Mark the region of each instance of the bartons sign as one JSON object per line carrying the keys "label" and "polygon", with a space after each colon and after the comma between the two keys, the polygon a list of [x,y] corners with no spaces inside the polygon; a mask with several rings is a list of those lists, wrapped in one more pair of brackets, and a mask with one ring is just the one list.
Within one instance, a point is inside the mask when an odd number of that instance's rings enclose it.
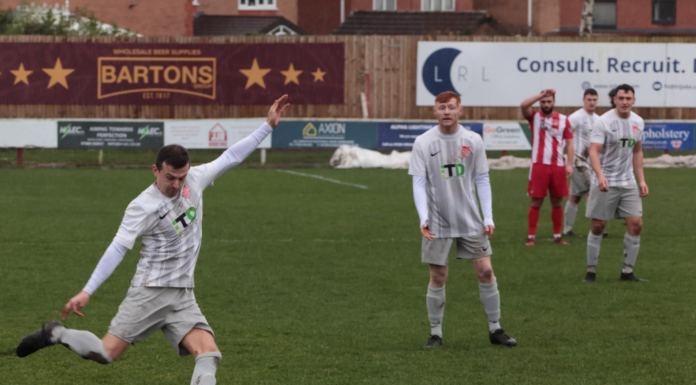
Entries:
{"label": "bartons sign", "polygon": [[283,94],[291,94],[292,104],[344,104],[344,43],[224,44],[106,44],[84,43],[0,43],[0,104],[42,104],[179,105],[184,104],[267,105]]}

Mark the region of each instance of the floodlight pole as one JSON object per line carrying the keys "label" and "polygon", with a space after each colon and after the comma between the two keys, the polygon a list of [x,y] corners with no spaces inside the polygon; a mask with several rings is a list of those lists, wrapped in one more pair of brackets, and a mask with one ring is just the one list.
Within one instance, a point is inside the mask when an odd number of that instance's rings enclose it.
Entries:
{"label": "floodlight pole", "polygon": [[528,18],[527,22],[528,26],[528,36],[532,37],[532,14],[533,10],[532,3],[533,5],[533,0],[528,0]]}

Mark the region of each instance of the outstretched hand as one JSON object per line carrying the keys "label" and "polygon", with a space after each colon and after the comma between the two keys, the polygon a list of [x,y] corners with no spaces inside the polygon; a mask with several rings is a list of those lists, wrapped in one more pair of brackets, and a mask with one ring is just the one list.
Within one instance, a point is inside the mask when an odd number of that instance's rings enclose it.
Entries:
{"label": "outstretched hand", "polygon": [[86,306],[90,299],[90,294],[84,291],[82,291],[69,300],[64,307],[61,313],[61,319],[66,320],[68,316],[71,311],[81,317],[85,316],[80,311]]}
{"label": "outstretched hand", "polygon": [[287,102],[288,98],[287,93],[275,101],[271,107],[268,113],[268,117],[267,122],[274,130],[279,123],[282,114],[285,110],[290,104]]}

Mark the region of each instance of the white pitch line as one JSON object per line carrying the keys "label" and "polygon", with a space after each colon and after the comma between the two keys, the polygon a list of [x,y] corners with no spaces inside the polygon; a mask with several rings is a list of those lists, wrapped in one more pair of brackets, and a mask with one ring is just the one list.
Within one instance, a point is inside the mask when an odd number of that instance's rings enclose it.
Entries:
{"label": "white pitch line", "polygon": [[362,189],[368,189],[368,186],[339,181],[334,179],[322,177],[322,176],[311,174],[307,174],[299,172],[287,170],[279,169],[278,172],[288,173],[289,174],[301,176],[314,178],[325,181],[338,184],[350,186],[355,187]]}

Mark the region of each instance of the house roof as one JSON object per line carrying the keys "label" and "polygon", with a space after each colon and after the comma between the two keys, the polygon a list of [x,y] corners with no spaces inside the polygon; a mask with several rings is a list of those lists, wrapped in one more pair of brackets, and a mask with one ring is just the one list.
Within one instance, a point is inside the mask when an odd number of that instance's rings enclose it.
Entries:
{"label": "house roof", "polygon": [[249,16],[227,15],[207,15],[203,14],[197,16],[194,20],[194,36],[217,36],[240,35],[266,34],[278,27],[282,26],[293,31],[298,34],[304,34],[303,30],[288,20],[281,16]]}
{"label": "house roof", "polygon": [[489,22],[490,18],[486,15],[486,11],[434,12],[424,12],[402,11],[393,12],[383,11],[357,11],[350,15],[340,27],[335,30],[332,34],[343,35],[422,35],[475,34],[481,25]]}

